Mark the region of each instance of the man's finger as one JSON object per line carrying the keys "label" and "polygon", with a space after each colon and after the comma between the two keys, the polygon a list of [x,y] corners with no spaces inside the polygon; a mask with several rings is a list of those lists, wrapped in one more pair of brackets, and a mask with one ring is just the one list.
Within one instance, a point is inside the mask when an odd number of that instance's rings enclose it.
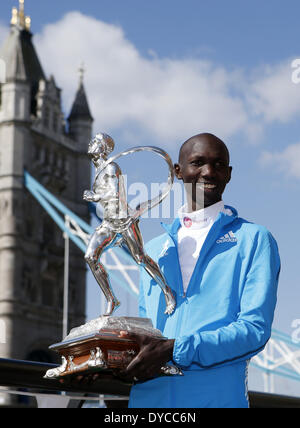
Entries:
{"label": "man's finger", "polygon": [[119,336],[119,337],[128,339],[132,340],[136,342],[140,345],[144,342],[145,338],[145,335],[142,335],[137,333],[125,331],[120,331]]}
{"label": "man's finger", "polygon": [[132,332],[126,331],[120,331],[120,337],[132,338],[136,338],[138,335]]}

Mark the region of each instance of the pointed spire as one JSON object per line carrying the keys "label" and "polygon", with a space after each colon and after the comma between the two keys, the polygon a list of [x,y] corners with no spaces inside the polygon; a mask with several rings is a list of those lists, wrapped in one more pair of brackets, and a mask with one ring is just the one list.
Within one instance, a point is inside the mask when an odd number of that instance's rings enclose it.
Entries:
{"label": "pointed spire", "polygon": [[[27,80],[37,86],[40,79],[44,79],[45,77],[43,70],[33,44],[32,41],[32,34],[26,31],[20,31],[19,26],[13,26],[10,33],[0,49],[0,57],[6,62],[6,70],[7,80],[19,80],[17,79]],[[20,75],[20,70],[22,71]]]}
{"label": "pointed spire", "polygon": [[81,64],[81,65],[78,71],[79,71],[79,85],[75,98],[68,120],[70,121],[78,119],[84,119],[93,121],[93,117],[92,117],[88,103],[86,94],[83,81],[84,81],[84,73],[85,71],[84,64]]}
{"label": "pointed spire", "polygon": [[30,27],[30,18],[25,16],[24,9],[24,0],[20,0],[19,5],[19,9],[13,7],[11,25],[11,30],[3,44],[0,48],[0,56],[6,65],[6,82],[14,81],[15,82],[22,81],[30,84],[31,90],[31,100],[32,104],[31,111],[34,115],[36,111],[35,102],[35,97],[38,90],[39,82],[41,79],[45,79],[45,75],[34,46],[32,42],[32,33],[29,31]]}
{"label": "pointed spire", "polygon": [[84,75],[86,70],[84,66],[84,64],[83,62],[78,70],[79,74],[79,86],[80,88],[83,84],[84,79]]}
{"label": "pointed spire", "polygon": [[21,27],[21,28],[25,28],[25,15],[24,4],[24,0],[19,0],[19,23]]}
{"label": "pointed spire", "polygon": [[17,8],[15,7],[13,7],[12,12],[11,25],[17,26],[16,25],[18,24],[18,13],[19,13]]}
{"label": "pointed spire", "polygon": [[30,32],[31,24],[31,19],[29,16],[25,16],[25,13],[24,0],[19,0],[19,10],[15,7],[13,7],[12,12],[11,25],[14,26],[18,26],[19,28],[27,31]]}

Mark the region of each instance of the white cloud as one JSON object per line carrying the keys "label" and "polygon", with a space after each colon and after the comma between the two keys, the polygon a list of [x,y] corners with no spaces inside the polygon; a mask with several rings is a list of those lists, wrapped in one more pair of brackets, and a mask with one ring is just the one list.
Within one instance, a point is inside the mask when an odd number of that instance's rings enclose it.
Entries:
{"label": "white cloud", "polygon": [[121,28],[84,15],[78,12],[71,12],[58,22],[45,27],[42,33],[34,38],[43,65],[48,74],[53,73],[59,86],[63,88],[64,103],[69,110],[76,87],[76,70],[83,60],[87,70],[85,81],[92,112],[96,120],[95,129],[104,130],[124,129],[124,135],[130,135],[132,129],[139,130],[141,135],[150,136],[167,144],[182,139],[202,130],[214,132],[222,138],[227,138],[240,131],[252,128],[242,100],[238,95],[232,96],[232,87],[234,83],[234,76],[221,67],[215,67],[212,63],[191,59],[177,60],[142,57],[133,44],[127,40]]}
{"label": "white cloud", "polygon": [[296,117],[300,117],[300,85],[296,85],[292,80],[293,69],[291,68],[292,60],[288,60],[273,66],[267,66],[262,70],[260,70],[260,74],[256,76],[255,80],[252,84],[249,93],[249,99],[254,114],[262,117],[265,122],[268,123],[276,121],[282,123],[286,123]]}
{"label": "white cloud", "polygon": [[265,151],[262,155],[260,161],[261,165],[268,166],[272,165],[277,170],[284,173],[288,177],[293,178],[300,178],[300,143],[290,145],[281,152],[273,152]]}
{"label": "white cloud", "polygon": [[[267,126],[275,122],[286,123],[300,114],[300,86],[292,83],[291,59],[273,66],[267,66],[258,70],[237,70],[229,71],[214,63],[193,58],[176,59],[160,58],[155,54],[144,58],[136,48],[126,37],[121,27],[103,22],[79,12],[70,12],[59,21],[44,27],[41,33],[33,38],[44,69],[47,75],[53,74],[57,83],[62,89],[65,113],[69,112],[74,98],[78,81],[77,69],[83,61],[87,70],[85,84],[92,112],[95,119],[94,131],[104,131],[121,136],[132,144],[143,144],[143,139],[158,144],[172,145],[200,131],[208,131],[216,134],[227,141],[235,135],[251,141],[263,141],[263,133]],[[0,42],[8,28],[0,25]]]}

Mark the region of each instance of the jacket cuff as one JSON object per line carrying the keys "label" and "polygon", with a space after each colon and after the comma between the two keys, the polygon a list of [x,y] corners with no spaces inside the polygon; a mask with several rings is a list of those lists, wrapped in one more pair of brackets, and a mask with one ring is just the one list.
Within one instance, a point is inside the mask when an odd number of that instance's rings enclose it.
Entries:
{"label": "jacket cuff", "polygon": [[180,337],[175,340],[174,344],[173,353],[173,360],[176,365],[183,367],[187,367],[190,365],[190,361],[188,361],[188,355],[189,341],[187,337]]}

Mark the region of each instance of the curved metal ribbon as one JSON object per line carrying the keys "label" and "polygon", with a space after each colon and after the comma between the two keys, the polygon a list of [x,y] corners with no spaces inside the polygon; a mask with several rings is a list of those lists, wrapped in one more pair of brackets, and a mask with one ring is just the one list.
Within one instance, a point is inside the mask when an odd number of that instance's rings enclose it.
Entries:
{"label": "curved metal ribbon", "polygon": [[138,209],[135,210],[132,216],[135,220],[146,212],[158,205],[164,200],[171,190],[174,180],[174,170],[172,161],[168,153],[161,149],[157,147],[153,146],[137,146],[122,152],[109,158],[103,165],[101,169],[98,173],[98,175],[111,163],[122,157],[138,152],[143,151],[149,151],[153,152],[157,154],[165,160],[167,164],[169,169],[168,178],[165,188],[159,192],[158,196],[151,200],[146,201],[140,204]]}

